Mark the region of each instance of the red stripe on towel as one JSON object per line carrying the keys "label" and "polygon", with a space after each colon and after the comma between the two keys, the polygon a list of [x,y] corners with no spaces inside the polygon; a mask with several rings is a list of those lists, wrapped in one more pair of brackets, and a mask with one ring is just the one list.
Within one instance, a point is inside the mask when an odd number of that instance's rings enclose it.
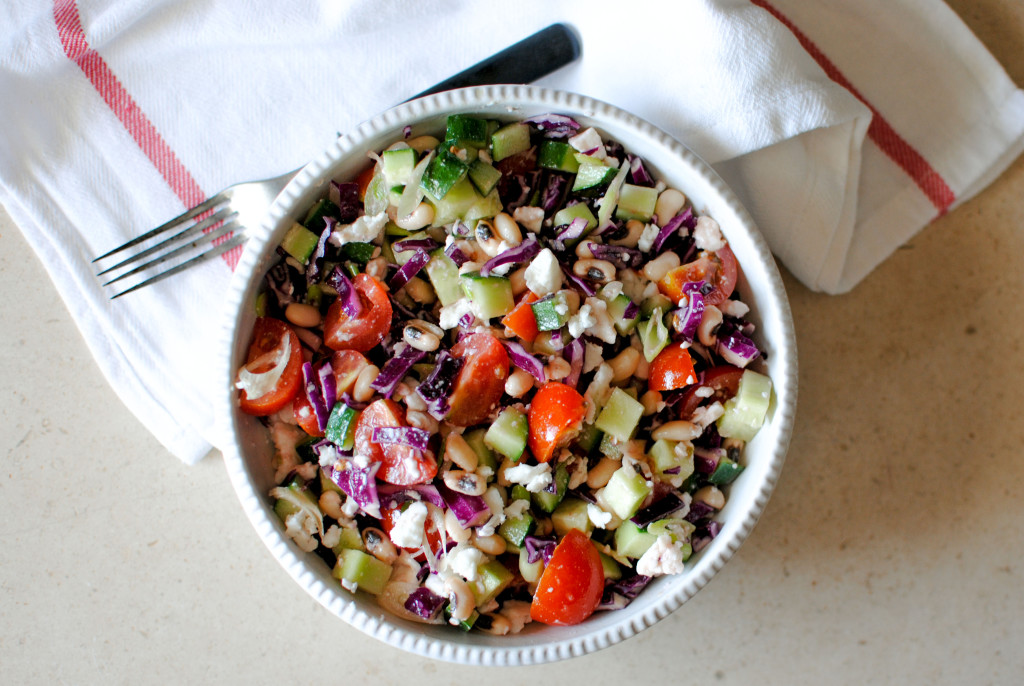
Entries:
{"label": "red stripe on towel", "polygon": [[[62,46],[67,57],[79,67],[102,98],[140,148],[186,207],[192,207],[203,201],[206,196],[196,181],[145,114],[124,88],[102,57],[89,45],[83,29],[76,0],[54,0],[54,18]],[[241,255],[241,246],[222,254],[223,258],[230,268],[234,269]]]}
{"label": "red stripe on towel", "polygon": [[901,137],[882,115],[852,84],[816,45],[789,19],[766,0],[750,0],[754,4],[766,10],[790,30],[801,45],[825,72],[828,77],[845,88],[869,108],[873,116],[867,132],[870,139],[912,179],[937,209],[940,216],[946,212],[955,200],[955,195],[943,178],[914,147]]}

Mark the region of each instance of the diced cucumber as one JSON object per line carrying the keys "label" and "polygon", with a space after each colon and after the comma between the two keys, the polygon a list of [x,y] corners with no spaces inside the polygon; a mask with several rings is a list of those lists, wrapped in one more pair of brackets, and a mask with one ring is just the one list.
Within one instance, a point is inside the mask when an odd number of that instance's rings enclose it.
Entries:
{"label": "diced cucumber", "polygon": [[622,568],[611,556],[599,551],[599,554],[605,579],[615,581],[622,578]]}
{"label": "diced cucumber", "polygon": [[477,579],[469,583],[478,607],[490,602],[510,584],[514,575],[499,561],[495,560],[480,565],[477,571]]}
{"label": "diced cucumber", "polygon": [[683,519],[670,518],[654,521],[646,527],[647,533],[653,536],[669,535],[673,542],[681,543],[682,561],[688,560],[692,554],[691,537],[696,529],[695,525]]}
{"label": "diced cucumber", "polygon": [[526,487],[521,484],[513,484],[510,494],[510,502],[514,502],[516,500],[523,500],[530,501],[532,495]]}
{"label": "diced cucumber", "polygon": [[554,355],[560,353],[564,348],[564,343],[567,339],[567,330],[563,330],[557,345],[554,335],[555,331],[540,331],[533,342],[533,352],[538,354],[547,355]]}
{"label": "diced cucumber", "polygon": [[599,291],[599,295],[606,301],[608,313],[611,318],[616,329],[620,335],[629,335],[634,330],[639,319],[639,312],[632,317],[625,317],[626,310],[633,304],[629,297],[625,294],[620,292],[614,298],[607,298]]}
{"label": "diced cucumber", "polygon": [[529,149],[530,145],[530,130],[529,125],[521,122],[515,122],[501,127],[492,134],[491,141],[491,147],[492,159],[496,162]]}
{"label": "diced cucumber", "polygon": [[[461,620],[457,622],[456,626],[465,632],[469,632],[473,627],[480,616],[479,612],[475,608],[467,620]],[[451,622],[452,609],[450,604],[446,604],[443,611],[446,619],[446,622],[450,624]]]}
{"label": "diced cucumber", "polygon": [[565,293],[559,290],[558,292],[548,295],[530,305],[536,319],[538,331],[551,331],[558,330],[568,322],[569,316],[569,309]]}
{"label": "diced cucumber", "polygon": [[555,486],[555,492],[544,490],[531,494],[533,503],[537,508],[546,513],[552,513],[558,505],[564,498],[567,490],[569,475],[566,467],[564,463],[559,463],[554,472],[553,479]]}
{"label": "diced cucumber", "polygon": [[444,198],[435,198],[431,196],[427,196],[428,201],[434,206],[435,214],[432,226],[443,226],[451,223],[457,219],[464,219],[467,212],[477,203],[481,201],[482,197],[468,178],[464,178],[451,187]]}
{"label": "diced cucumber", "polygon": [[379,595],[390,578],[392,571],[391,566],[358,549],[344,549],[339,553],[337,562],[332,573],[335,578],[353,584],[373,595]]}
{"label": "diced cucumber", "polygon": [[661,308],[655,308],[649,319],[641,321],[637,324],[637,329],[643,348],[644,358],[651,363],[657,355],[669,344],[669,331],[663,320],[663,314]]}
{"label": "diced cucumber", "polygon": [[626,520],[615,530],[614,539],[616,552],[621,556],[633,559],[639,559],[656,541],[658,537],[640,529],[633,521]]}
{"label": "diced cucumber", "polygon": [[625,221],[633,219],[646,223],[650,221],[653,215],[659,193],[654,187],[646,187],[623,183],[619,191],[619,197],[615,213],[616,218]]}
{"label": "diced cucumber", "polygon": [[463,433],[463,438],[478,456],[478,467],[488,467],[495,471],[498,469],[498,461],[489,447],[485,444],[486,429],[480,428]]}
{"label": "diced cucumber", "polygon": [[691,445],[684,444],[685,448],[682,455],[677,454],[678,442],[663,439],[658,439],[651,447],[648,453],[655,471],[661,477],[677,477],[685,481],[694,471],[693,450]]}
{"label": "diced cucumber", "polygon": [[600,444],[603,433],[592,424],[583,427],[580,433],[575,440],[576,445],[588,455]]}
{"label": "diced cucumber", "polygon": [[309,259],[316,247],[319,240],[319,235],[314,233],[297,222],[293,224],[282,239],[280,246],[285,252],[302,264],[308,263]]}
{"label": "diced cucumber", "polygon": [[343,402],[337,402],[331,411],[325,431],[325,438],[333,443],[343,450],[350,450],[354,444],[355,427],[360,413]]}
{"label": "diced cucumber", "polygon": [[544,569],[544,564],[543,559],[538,559],[536,562],[530,563],[527,550],[525,547],[520,549],[519,554],[519,571],[524,580],[529,584],[533,584],[538,582]]}
{"label": "diced cucumber", "polygon": [[427,231],[421,231],[408,234],[409,235],[390,242],[391,248],[394,258],[394,264],[403,265],[416,254],[416,249],[401,249],[403,243],[407,241],[414,241],[428,238]]}
{"label": "diced cucumber", "polygon": [[468,172],[468,164],[449,151],[442,149],[434,157],[427,166],[419,186],[433,198],[439,200],[443,199],[455,184],[465,179]]}
{"label": "diced cucumber", "polygon": [[284,486],[290,494],[288,497],[280,497],[275,500],[274,511],[283,522],[287,516],[304,510],[296,501],[300,502],[310,509],[318,511],[318,504],[316,498],[306,485],[305,481],[297,476]]}
{"label": "diced cucumber", "polygon": [[593,530],[594,526],[589,517],[587,509],[588,503],[581,499],[573,497],[566,497],[555,509],[551,515],[552,524],[556,535],[560,537],[564,536],[572,529],[577,529],[588,534]]}
{"label": "diced cucumber", "polygon": [[632,436],[643,414],[643,405],[620,388],[616,387],[595,421],[595,426],[606,434],[610,435],[622,442],[628,441]]}
{"label": "diced cucumber", "polygon": [[586,220],[586,224],[585,233],[590,231],[597,226],[597,220],[589,206],[582,202],[576,204],[567,206],[556,212],[552,219],[553,225],[556,227],[570,224],[575,219],[580,217]]}
{"label": "diced cucumber", "polygon": [[526,512],[519,516],[506,519],[498,528],[498,534],[502,536],[508,543],[518,547],[524,546],[524,539],[535,529],[535,520],[532,514]]}
{"label": "diced cucumber", "polygon": [[452,260],[445,254],[443,249],[439,248],[431,253],[431,260],[425,265],[424,269],[442,306],[450,305],[463,297],[463,293],[459,277],[458,268]]}
{"label": "diced cucumber", "polygon": [[603,192],[615,177],[619,170],[613,167],[606,166],[600,163],[588,162],[580,165],[575,177],[571,192],[581,195],[595,196]]}
{"label": "diced cucumber", "polygon": [[303,226],[319,236],[323,232],[326,227],[324,220],[325,217],[330,216],[337,217],[340,212],[338,206],[326,198],[322,198],[311,208],[303,222]]}
{"label": "diced cucumber", "polygon": [[474,222],[480,219],[491,218],[503,210],[503,206],[499,194],[497,190],[493,190],[485,196],[480,197],[472,204],[469,207],[464,214],[463,219],[467,222]]}
{"label": "diced cucumber", "polygon": [[736,395],[724,403],[725,412],[717,421],[719,433],[724,437],[737,438],[746,441],[753,439],[763,424],[770,404],[772,393],[772,383],[769,377],[747,369],[741,375]]}
{"label": "diced cucumber", "polygon": [[602,489],[603,493],[602,497],[604,502],[613,513],[623,520],[626,520],[633,516],[650,493],[652,488],[643,475],[630,466],[623,466],[614,472],[607,485]]}
{"label": "diced cucumber", "polygon": [[600,441],[598,445],[598,451],[603,455],[615,459],[621,459],[623,452],[623,447],[617,439],[611,435],[602,433]]}
{"label": "diced cucumber", "polygon": [[345,258],[364,265],[371,259],[376,248],[372,243],[360,242],[347,242],[341,248],[342,254]]}
{"label": "diced cucumber", "polygon": [[470,272],[460,276],[461,286],[465,294],[474,306],[474,310],[481,319],[488,319],[505,315],[515,306],[511,283],[508,278],[496,275],[482,276],[477,272]]}
{"label": "diced cucumber", "polygon": [[722,457],[719,461],[714,471],[708,478],[708,482],[717,486],[727,485],[736,479],[743,471],[745,467],[726,457]]}
{"label": "diced cucumber", "polygon": [[469,165],[468,172],[468,176],[470,180],[482,196],[487,196],[490,192],[496,188],[503,174],[492,165],[480,159],[476,159]]}
{"label": "diced cucumber", "polygon": [[418,153],[412,148],[403,148],[383,151],[381,158],[383,175],[388,186],[405,186],[409,181],[414,168],[418,161]]}
{"label": "diced cucumber", "polygon": [[488,120],[463,114],[454,114],[447,117],[446,126],[445,141],[461,147],[467,147],[482,148],[487,146],[489,129]]}
{"label": "diced cucumber", "polygon": [[538,165],[543,168],[574,173],[578,171],[580,164],[574,155],[575,151],[569,144],[563,141],[546,140],[541,143],[538,153]]}
{"label": "diced cucumber", "polygon": [[487,430],[484,439],[484,443],[496,452],[513,461],[518,461],[524,452],[527,442],[528,426],[526,414],[514,407],[505,407]]}
{"label": "diced cucumber", "polygon": [[340,527],[340,537],[338,542],[332,549],[335,554],[339,555],[345,550],[363,550],[363,541],[358,529],[354,527]]}
{"label": "diced cucumber", "polygon": [[640,319],[647,319],[651,318],[655,310],[659,309],[663,312],[667,312],[673,309],[675,304],[666,296],[659,292],[652,295],[641,302],[640,307]]}

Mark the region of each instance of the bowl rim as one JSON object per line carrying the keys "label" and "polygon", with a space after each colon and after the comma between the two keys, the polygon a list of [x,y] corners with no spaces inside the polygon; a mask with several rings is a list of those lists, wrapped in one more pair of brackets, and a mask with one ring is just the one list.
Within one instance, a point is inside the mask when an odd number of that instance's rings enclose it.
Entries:
{"label": "bowl rim", "polygon": [[[340,137],[301,170],[276,199],[261,224],[251,232],[224,299],[218,350],[220,391],[216,399],[218,433],[228,476],[247,517],[278,563],[315,600],[356,629],[390,645],[424,657],[468,665],[531,665],[580,656],[628,639],[669,615],[706,585],[740,547],[760,517],[777,482],[787,453],[795,416],[798,378],[795,329],[784,284],[768,245],[742,204],[716,172],[689,148],[653,124],[610,103],[571,92],[535,86],[493,85],[447,91],[407,102],[375,115]],[[600,622],[589,620],[576,627],[543,628],[559,638],[531,641],[510,636],[466,642],[469,635],[450,631],[439,637],[426,636],[422,627],[388,615],[385,611],[367,612],[336,583],[328,585],[308,567],[309,555],[296,550],[271,517],[272,511],[254,485],[252,474],[243,455],[233,383],[238,346],[235,339],[245,302],[250,302],[257,284],[252,275],[265,271],[267,246],[302,195],[324,186],[330,169],[376,137],[401,131],[404,126],[456,112],[480,111],[487,107],[506,108],[510,117],[523,107],[539,112],[559,112],[594,121],[596,126],[615,124],[643,137],[689,168],[734,214],[729,241],[742,234],[757,258],[763,295],[756,298],[771,318],[778,339],[771,353],[782,371],[771,373],[775,394],[772,411],[773,441],[759,472],[760,483],[744,508],[726,520],[726,526],[688,572],[673,578],[667,589],[645,603],[643,610]],[[750,265],[741,261],[744,273]],[[619,616],[620,610],[603,616]]]}

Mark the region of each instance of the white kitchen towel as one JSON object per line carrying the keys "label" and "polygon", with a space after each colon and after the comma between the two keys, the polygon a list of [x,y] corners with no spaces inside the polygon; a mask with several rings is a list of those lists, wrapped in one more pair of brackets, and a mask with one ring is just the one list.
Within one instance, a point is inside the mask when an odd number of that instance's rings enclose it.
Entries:
{"label": "white kitchen towel", "polygon": [[8,0],[0,8],[0,200],[45,265],[103,372],[123,401],[171,452],[190,464],[205,455],[216,435],[211,407],[216,320],[233,259],[217,260],[111,303],[99,287],[89,260],[234,181],[272,176],[301,165],[344,130],[557,20],[574,25],[583,42],[583,59],[539,82],[611,102],[662,127],[711,162],[740,193],[781,262],[809,288],[837,293],[849,289],[916,231],[993,180],[1020,152],[1024,141],[1024,96],[966,27],[940,0],[800,0],[565,1],[522,0],[497,6],[476,2],[372,0],[217,2],[213,0]]}

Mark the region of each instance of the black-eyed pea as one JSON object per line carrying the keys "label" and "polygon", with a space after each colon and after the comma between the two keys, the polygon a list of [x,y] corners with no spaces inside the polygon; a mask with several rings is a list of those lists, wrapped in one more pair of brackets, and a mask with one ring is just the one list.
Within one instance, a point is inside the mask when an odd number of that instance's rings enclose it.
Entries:
{"label": "black-eyed pea", "polygon": [[398,556],[397,550],[386,534],[380,529],[373,527],[369,527],[363,530],[362,537],[364,546],[367,552],[383,562],[392,565]]}
{"label": "black-eyed pea", "polygon": [[631,219],[626,222],[626,227],[627,232],[625,236],[619,239],[608,241],[611,245],[635,248],[638,244],[645,227],[643,223],[635,219]]}
{"label": "black-eyed pea", "polygon": [[668,272],[681,264],[680,258],[675,252],[667,251],[647,263],[642,270],[643,275],[650,281],[656,282],[662,279]]}
{"label": "black-eyed pea", "polygon": [[611,262],[591,258],[591,259],[578,259],[573,266],[573,272],[577,277],[586,278],[599,283],[607,283],[614,280],[616,275],[616,268]]}
{"label": "black-eyed pea", "polygon": [[414,276],[408,281],[404,287],[407,294],[416,302],[423,305],[432,305],[436,300],[436,294],[433,288],[425,281],[418,276]]}
{"label": "black-eyed pea", "polygon": [[720,310],[714,305],[710,305],[705,307],[697,332],[698,340],[706,347],[713,348],[717,341],[717,332],[723,321],[723,316]]}
{"label": "black-eyed pea", "polygon": [[510,215],[504,212],[501,212],[494,216],[493,223],[494,229],[501,241],[503,241],[510,247],[518,246],[522,241],[522,232],[516,220]]}

